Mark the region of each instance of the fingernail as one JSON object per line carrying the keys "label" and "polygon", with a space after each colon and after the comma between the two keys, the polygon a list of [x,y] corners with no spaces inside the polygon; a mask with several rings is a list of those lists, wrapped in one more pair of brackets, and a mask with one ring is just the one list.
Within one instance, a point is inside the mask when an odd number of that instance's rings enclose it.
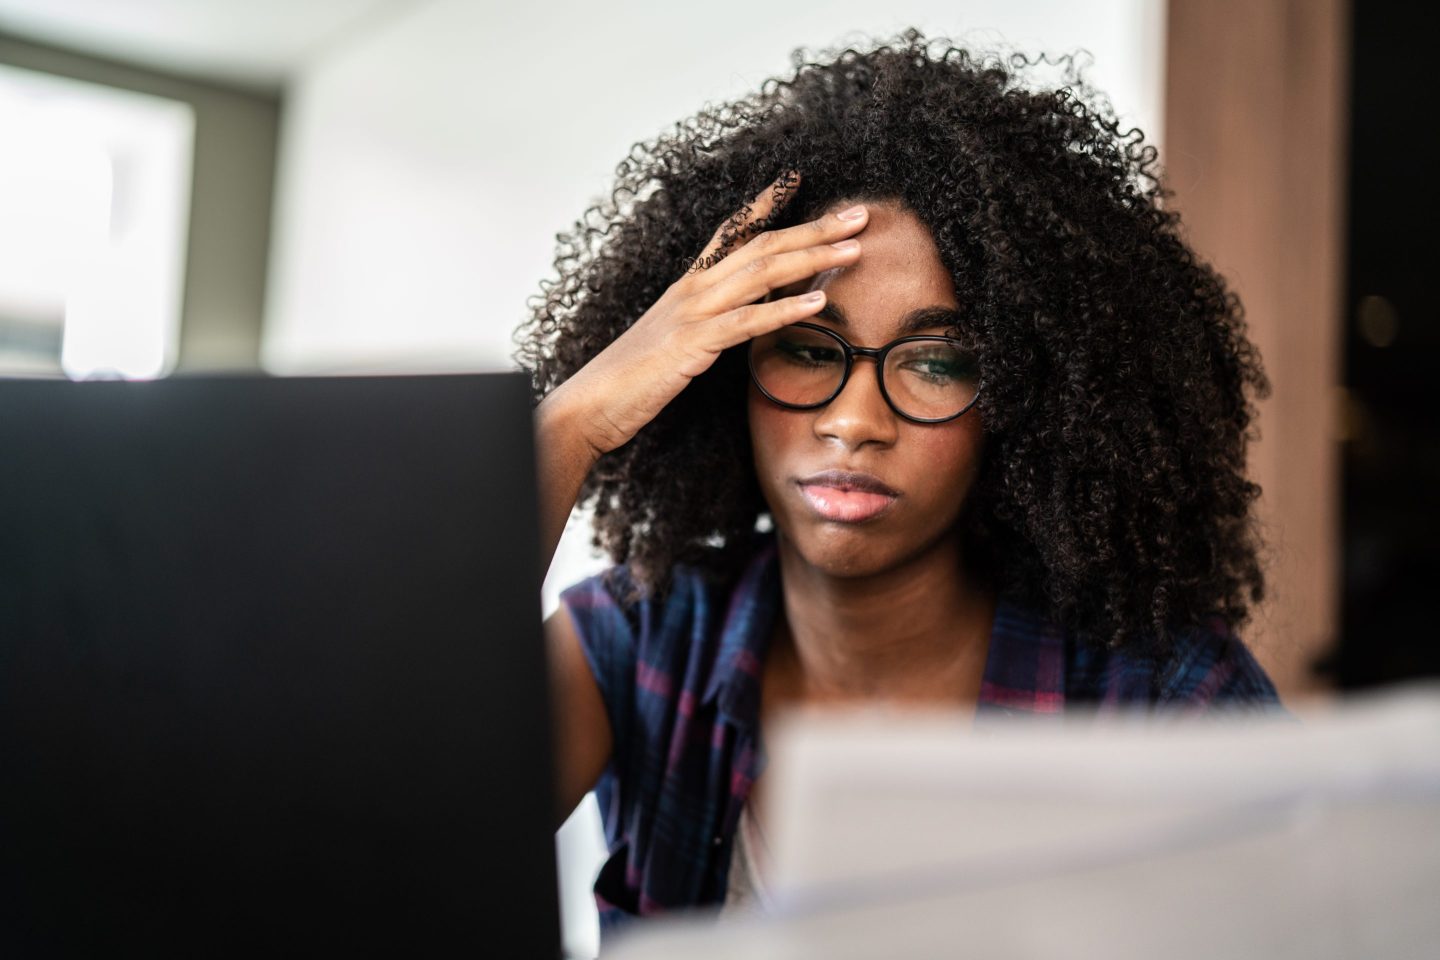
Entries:
{"label": "fingernail", "polygon": [[823,299],[824,295],[820,290],[803,295],[800,299],[802,303],[816,303]]}
{"label": "fingernail", "polygon": [[847,251],[858,248],[859,244],[857,240],[853,239],[847,239],[841,241],[832,243],[831,246],[838,250]]}
{"label": "fingernail", "polygon": [[866,211],[864,205],[856,205],[837,214],[838,219],[849,221],[859,220],[864,216]]}

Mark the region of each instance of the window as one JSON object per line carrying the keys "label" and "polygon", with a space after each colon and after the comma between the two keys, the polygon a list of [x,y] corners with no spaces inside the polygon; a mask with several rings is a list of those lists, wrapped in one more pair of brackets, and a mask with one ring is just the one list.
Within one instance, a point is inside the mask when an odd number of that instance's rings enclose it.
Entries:
{"label": "window", "polygon": [[162,376],[175,365],[182,300],[194,132],[194,110],[185,103],[0,65],[0,375],[65,375],[75,379],[114,377],[141,379]]}

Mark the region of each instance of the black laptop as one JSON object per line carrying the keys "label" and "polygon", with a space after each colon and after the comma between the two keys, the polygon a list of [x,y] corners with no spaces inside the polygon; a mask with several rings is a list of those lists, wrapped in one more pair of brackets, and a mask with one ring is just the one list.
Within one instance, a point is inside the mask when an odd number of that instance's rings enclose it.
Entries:
{"label": "black laptop", "polygon": [[0,380],[0,954],[412,953],[541,958],[559,956],[548,704],[542,637],[530,395],[523,374],[309,378],[217,376],[130,383]]}

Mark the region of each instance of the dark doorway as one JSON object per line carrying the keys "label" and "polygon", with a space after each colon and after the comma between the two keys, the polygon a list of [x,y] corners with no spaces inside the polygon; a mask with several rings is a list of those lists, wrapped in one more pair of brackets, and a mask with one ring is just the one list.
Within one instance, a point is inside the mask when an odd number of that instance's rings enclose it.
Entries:
{"label": "dark doorway", "polygon": [[1343,452],[1343,607],[1341,640],[1333,656],[1323,666],[1342,690],[1440,674],[1440,642],[1436,604],[1440,567],[1440,430],[1440,297],[1435,280],[1440,273],[1440,244],[1436,243],[1437,139],[1430,96],[1426,8],[1397,0],[1367,0],[1353,4],[1348,254],[1343,342],[1346,407]]}

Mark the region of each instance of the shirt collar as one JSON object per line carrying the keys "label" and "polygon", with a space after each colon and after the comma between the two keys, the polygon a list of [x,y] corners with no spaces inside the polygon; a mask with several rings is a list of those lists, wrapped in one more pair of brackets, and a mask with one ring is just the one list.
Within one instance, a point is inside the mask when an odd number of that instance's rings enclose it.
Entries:
{"label": "shirt collar", "polygon": [[781,598],[777,542],[774,533],[770,532],[758,539],[758,547],[736,582],[724,620],[716,663],[703,695],[703,702],[707,704],[718,701],[720,713],[732,723],[748,728],[758,722],[760,687],[763,664]]}
{"label": "shirt collar", "polygon": [[[1003,592],[998,597],[976,713],[997,715],[1061,713],[1065,702],[1066,635],[1063,628],[1030,611]],[[777,540],[772,531],[759,538],[758,547],[735,584],[724,619],[717,659],[703,695],[704,704],[717,703],[722,716],[745,729],[757,724],[762,668],[781,598]]]}

